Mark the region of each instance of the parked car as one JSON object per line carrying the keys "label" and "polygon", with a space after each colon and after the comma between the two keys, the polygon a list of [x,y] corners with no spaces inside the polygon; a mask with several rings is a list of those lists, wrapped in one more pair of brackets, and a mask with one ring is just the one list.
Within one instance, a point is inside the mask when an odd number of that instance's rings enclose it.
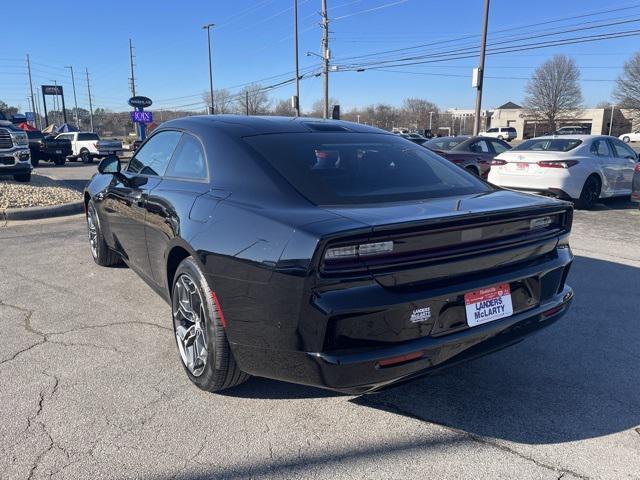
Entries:
{"label": "parked car", "polygon": [[547,135],[589,135],[591,131],[589,127],[578,125],[576,126],[565,126],[558,129],[550,133],[545,134]]}
{"label": "parked car", "polygon": [[419,145],[423,145],[428,139],[419,134],[415,133],[410,133],[406,134],[401,134],[399,135]]}
{"label": "parked car", "polygon": [[488,129],[486,132],[481,133],[482,136],[488,137],[492,137],[509,142],[517,138],[517,130],[513,127],[497,127]]}
{"label": "parked car", "polygon": [[45,136],[40,130],[26,131],[29,142],[29,147],[31,154],[31,162],[33,167],[38,167],[40,161],[52,161],[56,166],[64,165],[67,157],[71,155],[72,151],[70,141],[66,139],[58,139],[52,136]]}
{"label": "parked car", "polygon": [[32,167],[30,161],[30,154],[27,133],[13,125],[10,121],[0,120],[0,176],[11,175],[16,181],[23,182],[29,182],[31,179],[31,173]]}
{"label": "parked car", "polygon": [[453,136],[433,137],[423,144],[423,146],[433,151],[446,151],[450,150],[457,145],[470,138],[471,137],[462,135],[460,136]]}
{"label": "parked car", "polygon": [[494,159],[488,179],[493,184],[507,188],[551,195],[573,201],[581,208],[590,208],[601,198],[630,195],[633,172],[638,158],[637,154],[626,144],[614,137],[591,135],[568,135],[563,137],[547,136],[528,140],[509,151],[499,155]]}
{"label": "parked car", "polygon": [[510,145],[504,141],[496,138],[478,136],[480,137],[471,137],[464,141],[454,146],[449,150],[445,151],[435,150],[438,154],[467,170],[472,173],[486,179],[491,167],[491,162],[495,156],[512,148]]}
{"label": "parked car", "polygon": [[496,189],[424,148],[382,130],[350,122],[297,118],[218,115],[190,117],[163,122],[137,151],[125,168],[115,155],[103,159],[84,193],[91,253],[96,263],[104,266],[124,261],[170,304],[178,353],[189,380],[208,392],[232,387],[255,375],[361,394],[511,345],[554,322],[568,310],[573,291],[564,282],[573,257],[567,242],[571,227],[572,206],[564,201]]}
{"label": "parked car", "polygon": [[636,142],[640,141],[640,131],[634,131],[636,132],[631,132],[620,135],[618,138],[626,143],[635,142]]}
{"label": "parked car", "polygon": [[71,141],[72,153],[68,158],[73,161],[81,160],[85,163],[91,163],[94,158],[99,158],[115,154],[122,151],[122,142],[118,141],[105,140],[101,140],[97,134],[92,132],[70,132],[59,134],[55,139],[65,139]]}

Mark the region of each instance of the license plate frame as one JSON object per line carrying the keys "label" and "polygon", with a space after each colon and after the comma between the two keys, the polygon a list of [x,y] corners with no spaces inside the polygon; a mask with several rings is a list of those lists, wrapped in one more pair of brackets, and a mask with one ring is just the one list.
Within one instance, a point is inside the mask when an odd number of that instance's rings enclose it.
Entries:
{"label": "license plate frame", "polygon": [[510,285],[507,283],[487,287],[474,291],[468,292],[464,295],[466,319],[467,323],[470,327],[474,327],[508,317],[513,315],[513,305],[511,296]]}

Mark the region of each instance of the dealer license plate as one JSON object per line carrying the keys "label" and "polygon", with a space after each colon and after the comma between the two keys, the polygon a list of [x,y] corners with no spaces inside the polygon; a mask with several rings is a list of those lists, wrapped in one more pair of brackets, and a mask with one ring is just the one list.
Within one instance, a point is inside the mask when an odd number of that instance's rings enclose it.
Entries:
{"label": "dealer license plate", "polygon": [[55,150],[55,153],[58,154],[62,154],[62,150]]}
{"label": "dealer license plate", "polygon": [[502,318],[507,317],[513,314],[513,309],[509,283],[499,285],[485,288],[464,294],[467,321],[468,325],[472,327],[493,321]]}

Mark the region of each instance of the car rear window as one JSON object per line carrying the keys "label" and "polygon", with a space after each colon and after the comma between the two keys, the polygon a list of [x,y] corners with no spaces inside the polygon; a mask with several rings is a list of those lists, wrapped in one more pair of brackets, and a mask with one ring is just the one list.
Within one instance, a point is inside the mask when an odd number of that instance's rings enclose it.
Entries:
{"label": "car rear window", "polygon": [[475,177],[426,149],[394,135],[349,133],[278,134],[245,137],[245,141],[288,181],[298,191],[316,205],[345,205],[396,202],[479,193],[487,191],[491,188]]}
{"label": "car rear window", "polygon": [[99,139],[98,135],[94,133],[79,133],[78,136],[78,141],[98,141]]}
{"label": "car rear window", "polygon": [[513,150],[542,151],[549,151],[566,152],[572,150],[582,143],[582,141],[578,139],[543,139],[534,139],[528,140],[513,148]]}
{"label": "car rear window", "polygon": [[457,145],[464,141],[469,137],[461,137],[441,138],[437,137],[432,139],[431,139],[423,144],[426,147],[433,150],[440,150],[445,151],[453,149]]}

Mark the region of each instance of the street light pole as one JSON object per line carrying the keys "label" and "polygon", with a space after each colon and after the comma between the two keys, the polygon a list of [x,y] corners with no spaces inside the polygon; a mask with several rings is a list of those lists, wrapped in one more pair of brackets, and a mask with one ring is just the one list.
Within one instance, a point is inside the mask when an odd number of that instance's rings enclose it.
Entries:
{"label": "street light pole", "polygon": [[214,115],[214,95],[213,91],[212,68],[211,45],[211,41],[210,28],[216,25],[211,23],[203,26],[202,28],[207,30],[208,50],[209,72],[210,94],[210,102],[209,113]]}
{"label": "street light pole", "polygon": [[611,136],[612,132],[613,119],[614,115],[614,109],[615,105],[613,103],[611,106],[611,116],[610,120],[609,131],[608,135]]}
{"label": "street light pole", "polygon": [[432,123],[433,111],[430,111],[429,114],[429,130],[432,131]]}
{"label": "street light pole", "polygon": [[482,100],[482,93],[484,72],[485,56],[489,12],[490,0],[484,0],[484,13],[480,55],[480,60],[478,69],[477,86],[477,95],[476,99],[474,123],[473,134],[475,136],[479,135],[480,127],[480,116]]}
{"label": "street light pole", "polygon": [[300,87],[299,64],[299,53],[298,30],[298,0],[294,0],[294,46],[295,58],[296,94],[294,102],[295,115],[296,117],[300,116]]}
{"label": "street light pole", "polygon": [[75,114],[74,116],[76,124],[76,127],[79,128],[78,110],[76,92],[74,74],[73,70],[73,66],[67,66],[64,68],[69,68],[71,72],[72,82],[73,92],[74,96]]}

